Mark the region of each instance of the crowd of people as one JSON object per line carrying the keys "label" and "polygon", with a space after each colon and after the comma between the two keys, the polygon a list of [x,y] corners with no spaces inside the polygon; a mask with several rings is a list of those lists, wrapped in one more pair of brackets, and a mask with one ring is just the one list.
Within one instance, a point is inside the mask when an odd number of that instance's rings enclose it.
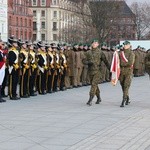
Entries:
{"label": "crowd of people", "polygon": [[[28,41],[22,41],[17,39],[13,37],[9,37],[7,45],[2,41],[0,41],[0,75],[1,79],[0,86],[0,102],[5,102],[4,97],[9,96],[10,100],[18,100],[21,98],[28,98],[31,96],[37,96],[37,94],[45,95],[46,94],[84,86],[91,85],[91,72],[95,72],[95,69],[100,70],[100,73],[98,74],[99,78],[96,82],[97,84],[101,83],[110,82],[111,78],[110,70],[110,66],[112,61],[113,54],[116,49],[123,51],[123,47],[119,46],[119,48],[116,46],[112,48],[108,47],[106,43],[102,43],[96,54],[89,54],[93,48],[93,41],[91,45],[81,43],[70,45],[69,44],[43,43],[42,41],[35,43]],[[137,77],[145,75],[145,70],[148,70],[145,65],[149,63],[150,59],[146,55],[150,51],[144,51],[139,45],[137,49],[133,50],[135,61],[134,59],[133,70],[134,76]],[[102,61],[97,63],[98,68],[93,68],[93,62],[86,63],[88,56],[92,58],[95,62],[100,51],[101,55],[97,58]],[[99,93],[97,90],[98,104],[101,100]],[[89,97],[93,97],[92,89]],[[86,104],[91,105],[91,101]],[[94,70],[90,70],[91,67]],[[96,84],[96,89],[98,90]],[[19,91],[19,93],[16,92]]]}

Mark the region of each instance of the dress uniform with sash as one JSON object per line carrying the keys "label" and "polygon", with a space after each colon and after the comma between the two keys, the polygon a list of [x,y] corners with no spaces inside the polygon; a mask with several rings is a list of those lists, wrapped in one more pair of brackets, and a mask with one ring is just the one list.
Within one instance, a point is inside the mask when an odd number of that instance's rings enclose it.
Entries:
{"label": "dress uniform with sash", "polygon": [[9,83],[8,87],[9,91],[9,95],[11,100],[17,100],[21,98],[17,97],[17,88],[19,73],[19,51],[17,49],[18,46],[17,41],[18,43],[17,39],[13,38],[9,38],[9,43],[13,46],[9,49],[8,54],[8,63],[9,79]]}
{"label": "dress uniform with sash", "polygon": [[60,85],[59,86],[61,91],[65,90],[65,79],[67,68],[67,63],[66,56],[65,56],[63,47],[61,47],[59,51],[60,66],[60,75],[59,73]]}
{"label": "dress uniform with sash", "polygon": [[53,89],[54,75],[54,58],[53,51],[50,45],[49,47],[48,45],[47,49],[47,53],[48,65],[48,69],[47,84],[47,93],[52,93],[53,91],[52,87]]}
{"label": "dress uniform with sash", "polygon": [[54,79],[52,84],[53,86],[53,92],[57,92],[58,91],[57,86],[58,88],[58,83],[59,71],[60,67],[59,60],[59,55],[57,51],[57,47],[55,43],[52,43],[52,46],[54,58],[54,73],[53,77]]}
{"label": "dress uniform with sash", "polygon": [[29,66],[30,68],[29,63],[29,53],[25,42],[20,42],[21,49],[20,53],[19,57],[20,56],[21,71],[20,80],[20,97],[24,98],[28,98],[29,96]]}
{"label": "dress uniform with sash", "polygon": [[39,94],[43,94],[42,95],[46,94],[46,76],[48,67],[47,64],[47,55],[45,51],[45,45],[42,43],[41,42],[37,43],[37,44],[39,48],[37,58],[38,56],[38,67],[39,71],[38,80],[38,90]]}
{"label": "dress uniform with sash", "polygon": [[0,43],[0,104],[2,102],[6,102],[3,98],[2,100],[1,91],[2,85],[5,75],[5,66],[6,58],[2,50],[3,50],[4,44],[1,40]]}
{"label": "dress uniform with sash", "polygon": [[29,56],[30,67],[29,70],[30,74],[29,81],[29,92],[30,96],[36,96],[37,94],[36,95],[34,91],[35,85],[35,83],[37,71],[37,63],[36,54],[34,50],[34,44],[33,46],[32,42],[30,42],[26,45],[28,46]]}

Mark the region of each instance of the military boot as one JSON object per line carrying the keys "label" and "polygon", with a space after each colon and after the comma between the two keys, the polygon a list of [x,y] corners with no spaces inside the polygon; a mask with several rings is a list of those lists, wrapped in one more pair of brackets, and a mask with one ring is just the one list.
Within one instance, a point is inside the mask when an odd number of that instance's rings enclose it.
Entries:
{"label": "military boot", "polygon": [[97,95],[97,100],[95,104],[99,104],[101,102],[101,98],[100,95],[101,94]]}
{"label": "military boot", "polygon": [[120,107],[124,107],[125,105],[126,100],[127,99],[123,98],[122,102],[120,106]]}
{"label": "military boot", "polygon": [[130,99],[128,95],[127,98],[125,105],[126,103],[126,105],[130,104],[130,100],[129,102]]}
{"label": "military boot", "polygon": [[86,104],[90,106],[92,105],[92,101],[94,97],[95,96],[91,96],[91,94],[89,100]]}

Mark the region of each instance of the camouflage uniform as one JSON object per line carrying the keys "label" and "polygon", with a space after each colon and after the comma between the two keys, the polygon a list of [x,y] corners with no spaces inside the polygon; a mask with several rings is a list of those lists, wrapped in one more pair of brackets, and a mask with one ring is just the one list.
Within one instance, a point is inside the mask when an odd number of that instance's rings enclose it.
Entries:
{"label": "camouflage uniform", "polygon": [[96,101],[97,105],[101,100],[100,95],[100,91],[98,85],[98,84],[100,80],[101,76],[100,67],[103,60],[104,62],[109,69],[110,67],[110,66],[103,52],[98,48],[92,48],[92,50],[88,51],[86,55],[86,57],[87,58],[83,59],[83,63],[88,65],[89,69],[89,74],[91,86],[90,92],[89,95],[90,93],[90,98],[87,104],[90,105],[91,105],[92,100],[96,94],[97,97],[97,103]]}
{"label": "camouflage uniform", "polygon": [[124,104],[125,100],[127,105],[129,101],[129,89],[131,84],[133,72],[133,66],[135,58],[135,56],[132,50],[131,49],[127,49],[125,50],[124,51],[125,57],[127,58],[128,62],[126,62],[122,59],[121,54],[121,52],[119,56],[120,56],[120,65],[121,69],[120,78],[120,83],[122,88],[123,94],[123,100],[121,106],[122,107],[124,107]]}

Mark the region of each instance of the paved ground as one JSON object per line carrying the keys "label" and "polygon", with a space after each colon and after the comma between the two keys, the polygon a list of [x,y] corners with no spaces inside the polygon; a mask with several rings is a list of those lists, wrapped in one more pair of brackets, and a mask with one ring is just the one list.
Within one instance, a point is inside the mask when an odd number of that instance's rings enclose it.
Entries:
{"label": "paved ground", "polygon": [[99,85],[102,93],[101,96],[103,100],[100,105],[95,105],[96,98],[94,99],[93,106],[89,107],[85,105],[88,99],[89,86],[65,91],[52,94],[48,94],[44,96],[39,96],[28,99],[23,99],[19,101],[13,101],[9,100],[5,103],[0,104],[0,150],[145,150],[150,150],[150,86],[150,82],[148,76],[133,78],[132,86],[130,92],[132,103],[128,106],[124,108],[120,108],[122,97],[121,89],[119,83],[115,88],[109,83]]}

